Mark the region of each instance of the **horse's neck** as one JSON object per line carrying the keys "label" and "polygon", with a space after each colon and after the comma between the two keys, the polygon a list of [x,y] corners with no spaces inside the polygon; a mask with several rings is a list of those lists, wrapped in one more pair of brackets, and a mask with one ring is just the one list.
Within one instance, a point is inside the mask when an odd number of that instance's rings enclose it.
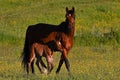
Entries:
{"label": "horse's neck", "polygon": [[59,26],[57,30],[58,30],[65,33],[67,35],[71,37],[75,36],[74,35],[75,26],[73,25],[71,26],[71,30],[69,30],[68,26],[69,28],[69,22],[67,21],[63,21],[65,22],[62,22]]}
{"label": "horse's neck", "polygon": [[69,24],[69,22],[65,22],[67,23],[66,27],[69,28],[67,27],[71,27],[70,31],[68,28],[67,31],[68,29],[67,34],[68,36],[73,37],[74,36],[75,26],[74,24],[72,25]]}

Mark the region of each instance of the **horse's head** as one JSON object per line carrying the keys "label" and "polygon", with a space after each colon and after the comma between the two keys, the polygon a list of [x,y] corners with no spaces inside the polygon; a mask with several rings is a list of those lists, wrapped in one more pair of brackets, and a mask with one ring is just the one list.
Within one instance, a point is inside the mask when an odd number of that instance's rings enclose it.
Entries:
{"label": "horse's head", "polygon": [[75,22],[75,10],[73,6],[71,10],[68,9],[68,7],[66,7],[66,22],[68,22],[68,28],[71,29],[72,29],[73,26],[74,28]]}

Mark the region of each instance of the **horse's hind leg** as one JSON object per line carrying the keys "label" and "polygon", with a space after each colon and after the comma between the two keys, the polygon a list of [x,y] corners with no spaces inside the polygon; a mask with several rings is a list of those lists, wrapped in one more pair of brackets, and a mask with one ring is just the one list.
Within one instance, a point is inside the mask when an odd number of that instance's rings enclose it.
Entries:
{"label": "horse's hind leg", "polygon": [[26,66],[27,76],[29,74],[30,66],[30,62],[28,62]]}
{"label": "horse's hind leg", "polygon": [[34,50],[34,46],[32,46],[30,52],[30,56],[28,66],[28,70],[27,70],[29,74],[30,66],[33,74],[34,72],[34,65],[35,55]]}

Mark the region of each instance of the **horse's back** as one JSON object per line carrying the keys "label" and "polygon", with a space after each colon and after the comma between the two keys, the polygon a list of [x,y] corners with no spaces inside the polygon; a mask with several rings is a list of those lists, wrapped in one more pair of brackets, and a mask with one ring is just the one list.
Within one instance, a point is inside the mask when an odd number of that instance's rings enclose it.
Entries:
{"label": "horse's back", "polygon": [[26,34],[26,38],[27,37],[29,41],[33,43],[34,42],[38,42],[43,41],[41,40],[45,38],[48,37],[48,35],[50,35],[52,33],[57,32],[55,31],[59,30],[57,25],[53,25],[40,23],[35,25],[30,25],[27,30]]}
{"label": "horse's back", "polygon": [[40,23],[39,24],[31,25],[28,27],[29,32],[30,31],[34,31],[35,32],[36,31],[40,33],[48,33],[56,30],[57,29],[57,25],[46,24]]}
{"label": "horse's back", "polygon": [[[50,34],[52,32],[64,32],[66,26],[65,22],[63,22],[59,25],[55,25],[49,24],[40,23],[33,25],[28,26],[27,32],[32,33],[30,34],[35,34],[30,32],[34,32],[38,32],[38,33],[43,35],[47,34]],[[45,34],[43,34],[43,33],[44,33]]]}

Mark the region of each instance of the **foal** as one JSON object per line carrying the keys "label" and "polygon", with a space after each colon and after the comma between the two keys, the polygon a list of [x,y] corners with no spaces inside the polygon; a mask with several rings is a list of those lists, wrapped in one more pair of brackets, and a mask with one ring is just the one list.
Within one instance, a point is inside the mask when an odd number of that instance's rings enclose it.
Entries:
{"label": "foal", "polygon": [[[37,57],[36,64],[41,73],[43,73],[43,72],[40,67],[39,64],[40,63],[45,66],[42,60],[42,57],[45,57],[47,62],[47,66],[48,74],[51,72],[54,66],[53,63],[53,53],[54,49],[58,48],[57,49],[57,50],[62,51],[62,46],[60,41],[58,40],[54,41],[56,40],[52,41],[51,41],[46,44],[38,43],[37,42],[32,44],[32,46],[30,48],[30,54],[29,63],[27,65],[28,69],[27,67],[27,71],[29,74],[30,65],[33,71],[32,71],[34,74],[34,67],[32,66],[34,62],[36,56],[36,59]],[[52,46],[53,45],[55,46]]]}

